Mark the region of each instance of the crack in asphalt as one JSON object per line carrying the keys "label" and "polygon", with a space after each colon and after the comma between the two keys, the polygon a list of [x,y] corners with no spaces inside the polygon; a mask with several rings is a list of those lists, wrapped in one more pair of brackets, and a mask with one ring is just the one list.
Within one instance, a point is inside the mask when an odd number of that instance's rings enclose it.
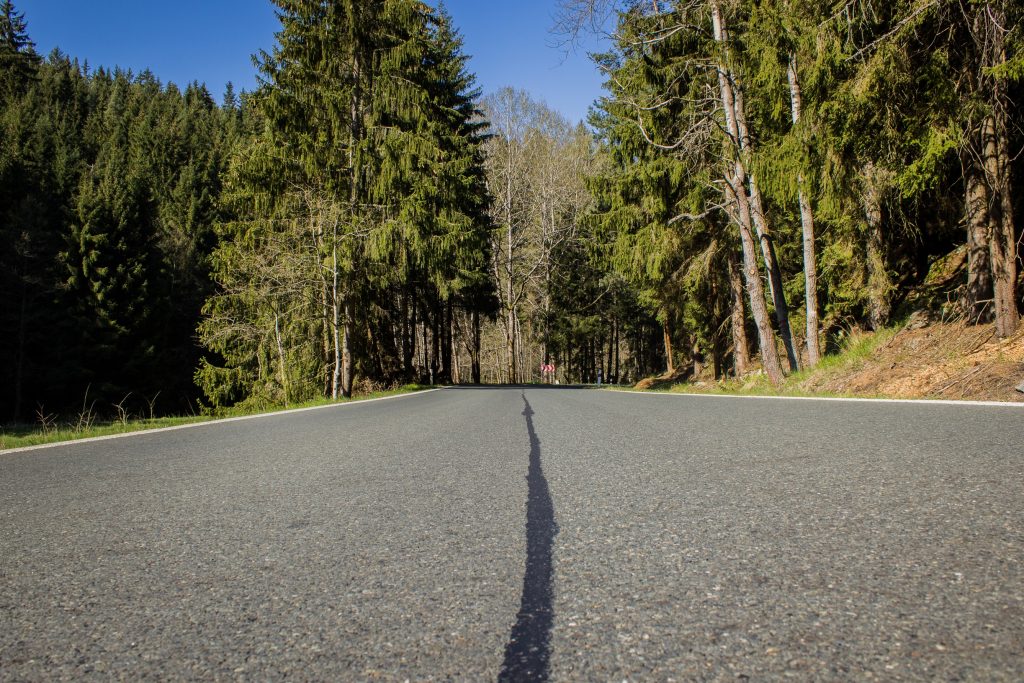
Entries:
{"label": "crack in asphalt", "polygon": [[554,539],[558,531],[552,498],[542,467],[540,441],[536,433],[532,419],[534,412],[523,391],[524,412],[530,443],[526,529],[527,543],[526,569],[524,577],[520,609],[505,649],[504,661],[498,679],[500,683],[524,681],[547,681],[549,676],[551,631],[554,619],[553,560]]}

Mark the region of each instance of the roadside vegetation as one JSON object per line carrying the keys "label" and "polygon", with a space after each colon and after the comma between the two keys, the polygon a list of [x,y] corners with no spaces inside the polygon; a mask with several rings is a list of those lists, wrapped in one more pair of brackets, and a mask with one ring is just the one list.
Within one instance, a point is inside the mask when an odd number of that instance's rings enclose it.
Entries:
{"label": "roadside vegetation", "polygon": [[[835,371],[830,355],[882,354],[885,330],[918,311],[974,355],[991,350],[994,358],[932,385],[926,375],[941,348],[919,343],[920,377],[907,371],[906,388],[877,386],[878,393],[975,394],[980,379],[1020,382],[1020,366],[1001,364],[1019,338],[1023,269],[1020,254],[1024,172],[1024,0],[560,0],[556,31],[570,45],[579,32],[607,26],[606,51],[593,57],[606,85],[586,122],[570,121],[519,89],[480,92],[457,27],[442,6],[415,0],[273,0],[280,23],[271,49],[254,56],[261,80],[254,92],[211,94],[203,84],[162,83],[154,74],[86,64],[58,51],[37,55],[27,19],[10,0],[0,0],[0,353],[0,422],[49,423],[49,413],[76,415],[91,404],[113,429],[130,413],[149,417],[297,405],[352,396],[368,385],[559,382],[628,384],[656,374],[744,390],[870,392],[872,387],[817,382]],[[892,358],[891,374],[913,362]]]}
{"label": "roadside vegetation", "polygon": [[[678,376],[665,376],[648,378],[637,383],[634,388],[643,391],[661,391],[675,393],[708,393],[750,395],[793,396],[854,396],[850,394],[811,390],[805,386],[809,381],[842,376],[862,366],[875,356],[879,348],[891,340],[899,331],[900,327],[889,327],[876,332],[856,332],[846,338],[837,352],[825,355],[815,368],[805,368],[787,376],[782,384],[774,385],[761,369],[757,369],[747,375],[739,377],[729,377],[718,380],[708,378],[684,379]],[[872,394],[867,397],[883,397],[876,394]]]}
{"label": "roadside vegetation", "polygon": [[342,404],[417,392],[433,388],[427,385],[411,384],[391,389],[356,393],[350,398],[329,399],[321,398],[298,404],[286,405],[242,406],[209,410],[203,413],[182,416],[146,417],[125,414],[118,420],[98,420],[89,412],[81,413],[73,419],[59,419],[53,415],[40,414],[38,422],[34,424],[7,425],[0,427],[0,450],[16,448],[157,429],[213,421],[225,418],[252,416],[282,411]]}
{"label": "roadside vegetation", "polygon": [[997,339],[992,325],[968,326],[962,321],[925,323],[923,315],[918,314],[876,332],[857,330],[848,335],[837,352],[826,355],[817,366],[788,375],[782,384],[776,386],[758,369],[745,376],[723,378],[661,375],[643,380],[631,388],[641,391],[777,396],[968,400],[1024,402],[1024,394],[1017,389],[1024,381],[1024,329],[1008,339]]}

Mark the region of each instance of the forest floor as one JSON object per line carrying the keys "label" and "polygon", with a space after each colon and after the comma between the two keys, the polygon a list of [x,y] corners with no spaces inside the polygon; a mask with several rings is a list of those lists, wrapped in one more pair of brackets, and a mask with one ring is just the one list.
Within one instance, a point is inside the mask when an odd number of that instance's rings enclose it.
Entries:
{"label": "forest floor", "polygon": [[370,391],[356,395],[351,399],[321,399],[298,404],[272,406],[222,409],[210,414],[148,418],[134,418],[126,416],[124,420],[98,420],[77,418],[73,420],[61,422],[55,421],[45,424],[18,424],[0,425],[0,451],[17,448],[166,428],[230,418],[244,417],[281,411],[304,409],[403,394],[433,388],[425,385],[410,384],[390,390]]}
{"label": "forest floor", "polygon": [[854,332],[847,338],[839,352],[826,356],[817,367],[790,375],[781,387],[773,387],[761,372],[720,381],[699,378],[692,382],[670,377],[649,378],[637,384],[636,389],[690,393],[731,393],[759,395],[868,397],[874,398],[965,400],[1024,402],[1024,394],[1014,388],[1024,383],[1024,327],[1013,337],[1000,340],[995,337],[993,325],[968,325],[963,322],[932,321],[925,313],[914,313],[901,325],[876,332]]}

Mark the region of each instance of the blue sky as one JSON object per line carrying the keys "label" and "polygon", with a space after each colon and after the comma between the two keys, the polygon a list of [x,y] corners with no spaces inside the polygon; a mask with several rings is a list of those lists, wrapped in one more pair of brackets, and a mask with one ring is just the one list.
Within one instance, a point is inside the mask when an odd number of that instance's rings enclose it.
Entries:
{"label": "blue sky", "polygon": [[[270,49],[277,24],[270,2],[262,0],[15,0],[15,7],[25,14],[31,36],[40,52],[47,54],[55,47],[94,66],[119,66],[137,71],[149,68],[162,80],[183,85],[195,79],[205,83],[218,99],[229,80],[239,89],[253,89],[256,81],[250,56],[261,48]],[[470,65],[485,93],[509,84],[527,91],[574,121],[584,119],[589,106],[601,93],[601,78],[584,51],[597,48],[595,42],[569,55],[555,45],[557,38],[549,33],[557,0],[446,0],[446,4],[465,40],[465,51],[472,56]]]}

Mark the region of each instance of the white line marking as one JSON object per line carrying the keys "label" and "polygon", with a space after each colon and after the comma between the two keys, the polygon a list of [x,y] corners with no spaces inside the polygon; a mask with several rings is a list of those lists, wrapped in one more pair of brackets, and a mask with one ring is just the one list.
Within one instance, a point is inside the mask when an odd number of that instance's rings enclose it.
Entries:
{"label": "white line marking", "polygon": [[739,395],[731,394],[651,392],[619,389],[613,389],[609,390],[618,393],[653,396],[746,399],[848,402],[878,403],[889,404],[898,403],[907,404],[994,407],[1024,408],[1024,403],[1018,402],[979,401],[954,400],[902,399],[839,397],[772,396],[760,395]]}
{"label": "white line marking", "polygon": [[36,450],[93,442],[124,438],[222,424],[326,409],[352,406],[380,401],[402,398],[430,393],[440,389],[439,388],[411,392],[389,396],[302,408],[290,409],[258,414],[216,419],[167,427],[140,430],[115,434],[43,444],[0,450],[0,456]]}

